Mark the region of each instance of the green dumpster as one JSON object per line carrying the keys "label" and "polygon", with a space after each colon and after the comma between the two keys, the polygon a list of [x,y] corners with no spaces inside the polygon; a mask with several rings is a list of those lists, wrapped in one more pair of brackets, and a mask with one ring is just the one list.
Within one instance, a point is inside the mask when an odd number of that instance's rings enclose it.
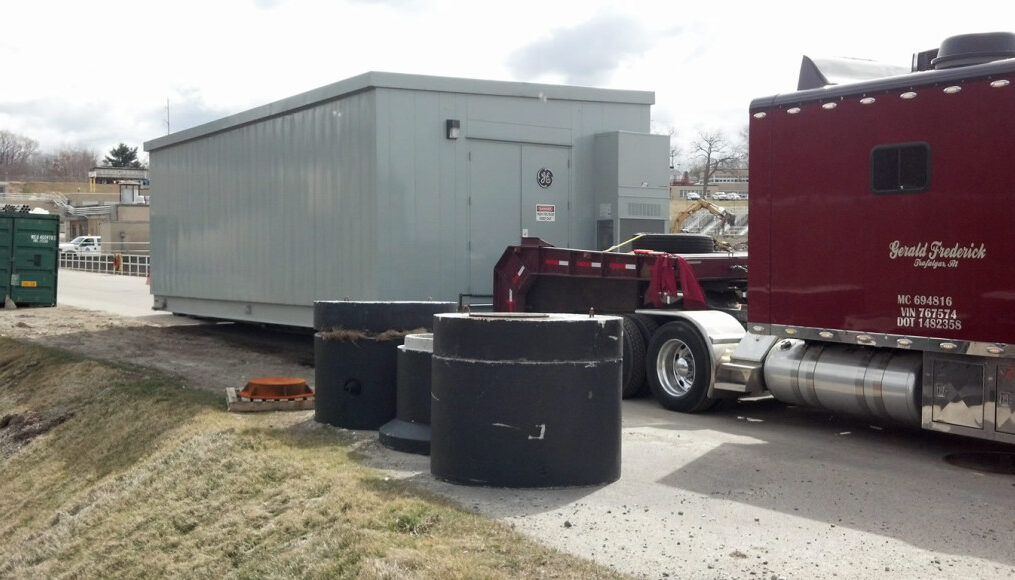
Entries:
{"label": "green dumpster", "polygon": [[0,298],[12,300],[16,305],[43,305],[52,306],[56,304],[57,286],[59,216],[21,212],[0,212]]}

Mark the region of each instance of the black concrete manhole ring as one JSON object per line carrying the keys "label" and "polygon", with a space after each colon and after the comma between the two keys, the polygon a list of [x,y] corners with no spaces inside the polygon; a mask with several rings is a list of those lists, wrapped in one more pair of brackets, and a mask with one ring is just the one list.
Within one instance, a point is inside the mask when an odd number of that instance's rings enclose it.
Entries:
{"label": "black concrete manhole ring", "polygon": [[1015,453],[997,452],[973,452],[969,453],[955,453],[946,455],[944,459],[947,463],[962,468],[993,473],[1015,475]]}

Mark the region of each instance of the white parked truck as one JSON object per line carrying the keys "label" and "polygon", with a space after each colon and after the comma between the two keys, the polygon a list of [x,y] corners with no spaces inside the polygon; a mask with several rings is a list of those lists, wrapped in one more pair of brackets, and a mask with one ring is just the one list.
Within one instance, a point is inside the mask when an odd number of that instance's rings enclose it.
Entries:
{"label": "white parked truck", "polygon": [[101,252],[101,236],[78,236],[69,242],[59,243],[59,249],[61,253],[76,254],[97,254]]}

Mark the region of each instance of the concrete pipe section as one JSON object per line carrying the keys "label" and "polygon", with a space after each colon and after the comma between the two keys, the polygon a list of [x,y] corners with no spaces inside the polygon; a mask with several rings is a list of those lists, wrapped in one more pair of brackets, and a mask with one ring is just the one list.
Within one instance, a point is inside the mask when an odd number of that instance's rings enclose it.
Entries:
{"label": "concrete pipe section", "polygon": [[379,428],[379,440],[382,445],[393,450],[424,455],[429,455],[431,436],[430,422],[431,406],[431,364],[433,345],[433,333],[410,334],[405,337],[404,344],[398,347],[396,381],[396,417]]}
{"label": "concrete pipe section", "polygon": [[396,388],[397,348],[408,334],[421,333],[432,329],[434,314],[454,312],[458,305],[453,302],[384,302],[316,301],[314,314],[315,333],[315,420],[347,429],[376,430],[396,416]]}
{"label": "concrete pipe section", "polygon": [[442,314],[435,317],[432,369],[431,472],[436,478],[457,484],[527,488],[585,486],[613,482],[620,477],[622,321],[620,317],[559,314],[492,314]]}

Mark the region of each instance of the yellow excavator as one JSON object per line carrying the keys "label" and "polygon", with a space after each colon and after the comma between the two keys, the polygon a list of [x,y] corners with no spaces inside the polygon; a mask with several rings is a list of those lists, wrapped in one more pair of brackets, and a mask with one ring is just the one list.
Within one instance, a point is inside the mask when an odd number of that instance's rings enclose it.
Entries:
{"label": "yellow excavator", "polygon": [[700,199],[690,205],[673,219],[670,230],[671,233],[680,233],[683,223],[692,215],[698,211],[705,210],[721,219],[723,223],[722,229],[724,230],[729,226],[733,225],[735,220],[735,216],[724,208],[716,205],[704,199]]}

